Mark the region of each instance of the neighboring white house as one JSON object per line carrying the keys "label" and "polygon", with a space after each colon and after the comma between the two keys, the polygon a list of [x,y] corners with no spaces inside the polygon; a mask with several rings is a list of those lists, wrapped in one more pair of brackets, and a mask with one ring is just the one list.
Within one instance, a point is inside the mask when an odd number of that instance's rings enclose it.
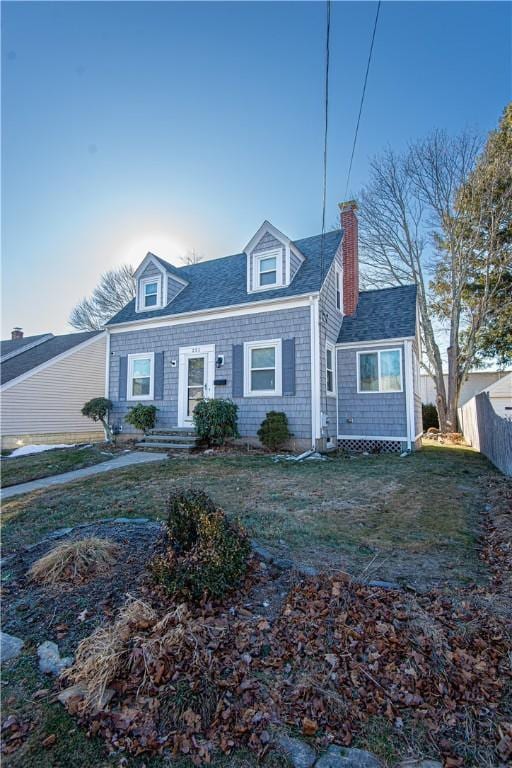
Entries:
{"label": "neighboring white house", "polygon": [[[476,371],[470,373],[462,386],[459,407],[463,406],[467,402],[475,395],[483,391],[489,391],[489,388],[497,382],[508,377],[509,398],[510,396],[510,377],[512,372],[502,371]],[[421,399],[423,404],[436,403],[436,393],[434,383],[431,377],[426,374],[421,374],[420,379],[420,387]],[[444,374],[445,385],[447,388],[447,375]]]}
{"label": "neighboring white house", "polygon": [[512,421],[512,372],[509,372],[489,386],[485,387],[482,391],[486,391],[489,395],[489,398],[494,410],[498,416]]}
{"label": "neighboring white house", "polygon": [[105,332],[85,332],[55,336],[49,333],[31,337],[24,337],[20,329],[15,329],[10,340],[1,342],[1,448],[12,448],[26,444],[86,442],[93,440],[98,441],[103,439],[102,426],[81,415],[81,409],[84,403],[94,397],[103,397],[105,392],[106,336]]}

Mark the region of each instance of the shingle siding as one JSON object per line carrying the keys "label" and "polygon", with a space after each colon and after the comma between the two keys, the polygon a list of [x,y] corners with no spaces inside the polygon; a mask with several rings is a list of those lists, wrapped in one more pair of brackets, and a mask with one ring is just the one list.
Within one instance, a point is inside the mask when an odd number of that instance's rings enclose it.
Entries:
{"label": "shingle siding", "polygon": [[[130,427],[122,421],[130,406],[137,402],[119,402],[119,377],[120,359],[132,353],[164,352],[164,366],[163,399],[154,403],[159,409],[157,426],[168,427],[176,426],[178,421],[178,398],[179,348],[195,345],[215,344],[215,355],[224,355],[224,365],[215,373],[219,377],[227,380],[226,386],[215,386],[215,397],[232,398],[232,361],[233,347],[245,342],[279,338],[286,339],[295,338],[296,375],[295,386],[295,395],[261,398],[233,397],[239,408],[239,431],[242,436],[254,436],[268,410],[282,410],[287,414],[291,430],[297,439],[311,438],[310,318],[310,307],[303,307],[192,323],[111,334],[109,392],[114,405],[113,422],[123,423],[123,432],[130,432]],[[176,366],[172,367],[171,360],[176,360]]]}
{"label": "shingle siding", "polygon": [[[363,344],[359,348],[339,349],[337,353],[338,379],[338,434],[344,436],[382,436],[406,438],[407,434],[404,357],[403,345],[385,345],[368,348]],[[380,349],[392,349],[401,348],[402,360],[402,383],[403,391],[399,393],[357,393],[357,351],[376,351]],[[351,424],[347,419],[353,419]]]}
{"label": "shingle siding", "polygon": [[181,281],[174,279],[171,275],[167,275],[167,303],[171,302],[185,287]]}
{"label": "shingle siding", "polygon": [[[342,323],[342,314],[337,310],[336,303],[335,272],[337,267],[341,269],[342,263],[341,247],[340,245],[330,268],[320,295],[320,353],[321,361],[320,365],[321,411],[325,411],[328,419],[327,432],[328,437],[336,437],[336,418],[337,414],[336,397],[327,395],[326,386],[326,352],[327,342],[335,346]],[[326,324],[322,328],[322,313],[326,313]],[[335,366],[336,353],[334,349],[333,356],[333,365]]]}

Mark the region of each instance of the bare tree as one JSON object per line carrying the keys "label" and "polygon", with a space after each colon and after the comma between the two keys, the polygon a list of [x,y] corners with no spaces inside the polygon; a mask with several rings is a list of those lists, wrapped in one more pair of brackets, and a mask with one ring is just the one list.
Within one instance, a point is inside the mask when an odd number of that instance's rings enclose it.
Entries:
{"label": "bare tree", "polygon": [[204,256],[200,254],[194,249],[186,252],[186,254],[180,258],[181,262],[186,266],[196,264],[204,260]]}
{"label": "bare tree", "polygon": [[[443,132],[436,131],[425,140],[414,144],[401,156],[389,150],[372,162],[370,182],[362,191],[360,207],[362,263],[366,282],[380,287],[414,282],[417,286],[422,340],[425,355],[422,363],[435,382],[440,426],[443,431],[456,429],[458,400],[463,381],[475,361],[477,337],[488,318],[491,295],[499,279],[493,283],[490,277],[496,275],[494,254],[488,246],[482,247],[481,224],[489,218],[489,196],[472,194],[472,184],[481,146],[480,138],[470,132],[452,139]],[[435,332],[436,321],[446,321],[449,340],[447,352],[448,388],[444,382],[441,350]],[[487,289],[480,291],[478,302],[469,302],[468,286],[476,271],[480,276],[488,274]],[[468,213],[468,206],[462,205],[462,191],[472,200],[471,222]]]}
{"label": "bare tree", "polygon": [[90,297],[82,299],[73,309],[69,318],[70,325],[79,330],[96,330],[100,329],[135,296],[135,281],[133,275],[133,268],[129,265],[124,265],[118,268],[110,270],[101,275],[100,281]]}

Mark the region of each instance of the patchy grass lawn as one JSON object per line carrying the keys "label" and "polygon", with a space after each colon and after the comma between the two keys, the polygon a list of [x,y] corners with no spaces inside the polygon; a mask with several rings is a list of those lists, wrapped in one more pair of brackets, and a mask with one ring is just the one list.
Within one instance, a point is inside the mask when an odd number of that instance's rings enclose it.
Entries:
{"label": "patchy grass lawn", "polygon": [[113,457],[109,449],[103,449],[98,446],[84,448],[77,448],[55,449],[36,454],[11,458],[3,458],[0,465],[1,475],[1,484],[2,488],[74,470],[80,469],[103,462]]}
{"label": "patchy grass lawn", "polygon": [[[331,458],[326,462],[276,463],[266,456],[192,456],[121,470],[5,501],[2,516],[4,554],[41,540],[45,534],[58,528],[119,516],[164,519],[166,498],[173,488],[190,486],[207,491],[231,516],[240,518],[255,539],[282,556],[330,570],[341,568],[355,575],[365,572],[376,578],[404,581],[421,588],[439,584],[448,588],[486,579],[477,555],[480,513],[485,500],[486,486],[500,476],[483,457],[471,451],[435,445],[404,459],[392,455]],[[154,768],[170,764],[165,758],[108,756],[100,739],[90,737],[55,699],[54,682],[38,672],[35,645],[29,641],[18,660],[5,664],[2,681],[3,717],[15,716],[21,727],[30,724],[22,746],[2,759],[9,768],[49,768],[55,766]],[[387,723],[378,718],[354,744],[376,752],[390,765],[396,765],[395,735]],[[257,763],[254,753],[241,752],[214,760],[213,768],[253,768]],[[48,611],[48,639],[57,640],[63,654],[75,650],[57,631],[61,617],[53,618],[53,609]],[[285,760],[271,752],[263,762],[264,768],[284,768]],[[92,628],[78,623],[78,609],[64,619],[79,625],[84,637]],[[26,636],[30,637],[33,606],[24,606],[27,628]],[[191,768],[191,762],[184,757],[173,762],[177,768]],[[5,566],[3,579],[9,588],[9,565]],[[42,743],[53,733],[55,741],[46,747]],[[416,732],[412,743],[422,752]],[[431,746],[425,735],[426,755]]]}
{"label": "patchy grass lawn", "polygon": [[376,578],[403,580],[420,587],[442,582],[463,584],[480,577],[475,545],[478,529],[477,515],[482,503],[482,478],[498,474],[481,455],[464,449],[430,446],[406,459],[395,455],[363,456],[352,459],[337,457],[324,462],[275,462],[268,456],[221,456],[173,458],[166,462],[129,468],[8,500],[3,505],[3,539],[5,551],[38,541],[47,533],[58,528],[115,516],[144,516],[162,520],[165,515],[165,501],[171,489],[184,485],[203,489],[232,516],[239,517],[255,539],[283,556],[308,564],[346,570],[356,575],[365,569]]}

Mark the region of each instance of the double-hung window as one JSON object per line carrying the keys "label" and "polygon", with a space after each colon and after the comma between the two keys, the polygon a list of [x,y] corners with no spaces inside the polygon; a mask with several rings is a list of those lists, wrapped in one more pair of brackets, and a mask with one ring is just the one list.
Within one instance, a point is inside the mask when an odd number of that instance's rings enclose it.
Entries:
{"label": "double-hung window", "polygon": [[335,395],[334,370],[334,349],[330,344],[326,348],[326,390],[328,395]]}
{"label": "double-hung window", "polygon": [[152,400],[154,393],[154,353],[144,353],[128,355],[128,367],[127,400]]}
{"label": "double-hung window", "polygon": [[392,349],[367,352],[358,352],[358,392],[365,393],[402,392],[402,358],[400,349]]}
{"label": "double-hung window", "polygon": [[158,308],[162,306],[162,280],[159,276],[141,279],[139,285],[138,311],[148,310],[154,308]]}
{"label": "double-hung window", "polygon": [[271,340],[273,341],[245,342],[244,379],[244,396],[278,396],[282,395],[281,340]]}
{"label": "double-hung window", "polygon": [[279,282],[279,259],[281,256],[280,248],[272,251],[268,251],[256,255],[255,259],[256,271],[256,284],[258,288],[276,286]]}

